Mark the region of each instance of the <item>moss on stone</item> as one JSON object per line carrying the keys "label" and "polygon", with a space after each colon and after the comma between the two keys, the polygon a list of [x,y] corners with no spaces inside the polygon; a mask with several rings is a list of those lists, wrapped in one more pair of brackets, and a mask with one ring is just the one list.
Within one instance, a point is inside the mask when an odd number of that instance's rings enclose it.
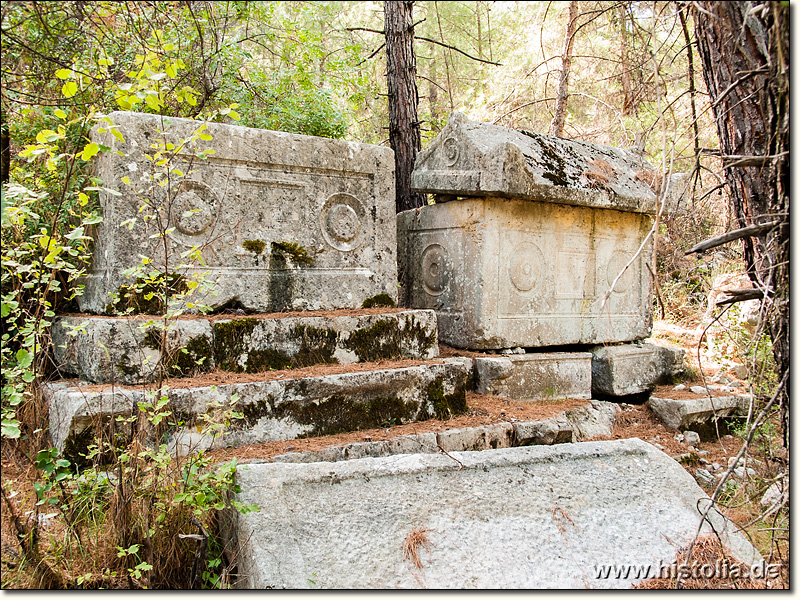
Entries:
{"label": "moss on stone", "polygon": [[222,322],[212,323],[213,341],[213,354],[215,363],[218,368],[226,371],[241,372],[245,369],[239,364],[239,359],[245,351],[246,341],[252,333],[258,323],[258,319],[250,318],[245,318]]}
{"label": "moss on stone", "polygon": [[260,255],[264,250],[266,246],[265,242],[259,239],[257,240],[246,240],[242,243],[242,247],[246,250],[255,254]]}
{"label": "moss on stone", "polygon": [[318,402],[298,403],[290,402],[278,405],[274,412],[276,418],[288,417],[301,424],[312,426],[312,430],[306,433],[303,437],[329,435],[404,423],[415,419],[419,411],[419,403],[415,401],[405,401],[396,397],[378,397],[362,402],[343,395],[334,395]]}
{"label": "moss on stone", "polygon": [[252,350],[248,352],[244,369],[248,373],[257,373],[272,370],[279,370],[291,368],[292,362],[292,358],[286,354],[272,349],[266,349],[264,350]]}
{"label": "moss on stone", "polygon": [[381,293],[366,299],[362,304],[362,308],[387,307],[391,308],[395,308],[396,304],[389,294]]}
{"label": "moss on stone", "polygon": [[271,254],[276,258],[282,259],[285,261],[287,257],[296,265],[314,265],[315,259],[309,255],[307,250],[302,246],[295,242],[271,242]]}
{"label": "moss on stone", "polygon": [[173,352],[166,360],[162,357],[162,362],[169,375],[174,377],[191,376],[211,370],[213,352],[210,341],[207,335],[203,334],[193,338],[183,347]]}
{"label": "moss on stone", "polygon": [[425,390],[428,402],[433,407],[436,418],[443,420],[465,413],[467,408],[466,401],[466,383],[460,383],[458,384],[452,394],[445,394],[444,389],[444,377],[438,377],[427,385]]}
{"label": "moss on stone", "polygon": [[341,345],[357,354],[359,362],[373,362],[381,360],[398,360],[411,356],[411,348],[415,348],[419,354],[423,354],[430,350],[436,342],[435,334],[429,332],[414,319],[407,321],[400,327],[397,320],[380,319],[372,326],[358,329],[352,332],[349,338]]}
{"label": "moss on stone", "polygon": [[295,368],[323,364],[329,364],[338,363],[338,359],[333,356],[337,347],[338,333],[332,329],[318,328],[305,325],[299,325],[292,329],[291,335],[301,343],[297,354],[292,357],[290,367]]}
{"label": "moss on stone", "polygon": [[106,305],[106,314],[137,314],[160,315],[165,313],[164,294],[166,290],[168,298],[188,291],[188,287],[183,276],[175,273],[169,273],[166,277],[159,276],[152,280],[146,280],[138,277],[133,285],[121,285],[118,290],[116,301]]}

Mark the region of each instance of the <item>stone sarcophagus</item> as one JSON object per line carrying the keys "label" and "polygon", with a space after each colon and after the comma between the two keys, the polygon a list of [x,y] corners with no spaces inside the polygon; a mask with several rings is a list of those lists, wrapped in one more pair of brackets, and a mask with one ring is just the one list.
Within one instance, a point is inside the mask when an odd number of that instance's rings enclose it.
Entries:
{"label": "stone sarcophagus", "polygon": [[440,341],[462,348],[493,349],[624,342],[648,337],[651,327],[651,284],[647,264],[653,252],[648,236],[658,199],[654,188],[660,177],[641,158],[624,150],[475,123],[455,113],[430,148],[418,156],[411,182],[418,191],[438,194],[436,204],[398,214],[398,251],[402,301],[407,306],[437,310]]}
{"label": "stone sarcophagus", "polygon": [[349,308],[359,308],[364,300],[382,293],[397,298],[393,151],[377,146],[220,124],[126,112],[116,112],[109,115],[124,140],[112,134],[107,124],[93,132],[93,140],[112,148],[98,157],[97,173],[110,192],[101,192],[104,220],[96,235],[96,246],[80,309],[86,312],[106,313],[110,294],[134,283],[128,270],[140,264],[142,256],[153,259],[153,265],[185,279],[201,271],[213,292],[195,300],[215,307],[232,306],[260,312]]}

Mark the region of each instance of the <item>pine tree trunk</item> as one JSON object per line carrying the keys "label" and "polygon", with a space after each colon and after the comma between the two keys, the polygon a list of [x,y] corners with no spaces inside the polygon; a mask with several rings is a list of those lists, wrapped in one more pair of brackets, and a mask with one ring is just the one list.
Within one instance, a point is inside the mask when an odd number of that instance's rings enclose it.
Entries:
{"label": "pine tree trunk", "polygon": [[412,24],[413,1],[385,1],[384,5],[388,95],[390,124],[389,131],[390,146],[395,152],[396,204],[397,212],[419,207],[425,204],[425,195],[411,192],[410,181],[416,157],[421,148],[420,124],[418,118],[418,92],[416,82],[416,59],[413,46],[414,34]]}
{"label": "pine tree trunk", "polygon": [[562,66],[556,100],[554,115],[551,125],[550,131],[550,135],[561,137],[563,134],[566,112],[566,105],[568,94],[568,83],[572,57],[572,49],[574,37],[576,29],[578,10],[577,2],[574,0],[569,3],[569,14],[565,32],[564,47],[562,55]]}
{"label": "pine tree trunk", "polygon": [[744,239],[744,260],[747,271],[755,286],[774,290],[767,311],[762,311],[773,343],[773,352],[780,378],[787,377],[780,396],[784,429],[784,444],[788,444],[789,291],[789,7],[771,0],[755,10],[756,2],[695,2],[695,31],[706,84],[712,102],[722,155],[752,157],[747,165],[726,166],[725,174],[733,211],[740,227],[778,219],[781,225],[767,234]]}

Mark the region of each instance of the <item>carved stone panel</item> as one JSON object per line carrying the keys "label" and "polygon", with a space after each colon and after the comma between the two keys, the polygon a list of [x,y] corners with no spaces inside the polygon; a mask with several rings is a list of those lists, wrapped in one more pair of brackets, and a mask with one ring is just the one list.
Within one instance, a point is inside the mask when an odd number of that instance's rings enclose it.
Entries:
{"label": "carved stone panel", "polygon": [[[105,218],[96,235],[96,247],[81,306],[85,312],[104,312],[110,301],[109,294],[135,282],[135,276],[127,278],[123,272],[139,264],[142,256],[153,259],[156,266],[189,280],[203,272],[209,289],[191,300],[217,307],[230,305],[261,312],[361,307],[363,300],[381,293],[397,297],[395,248],[393,154],[388,148],[209,122],[205,131],[212,139],[183,144],[203,123],[184,119],[164,119],[154,115],[120,112],[109,115],[124,138],[124,143],[106,132],[94,131],[93,139],[112,148],[98,158],[97,171],[109,191],[100,195]],[[162,164],[148,158],[165,142],[172,170],[167,177]],[[198,151],[208,149],[215,151],[204,159],[197,156]]]}
{"label": "carved stone panel", "polygon": [[630,341],[647,337],[651,328],[650,279],[642,258],[650,255],[649,245],[631,262],[648,231],[651,218],[636,213],[494,198],[473,198],[433,205],[398,214],[399,262],[403,300],[408,307],[436,309],[438,315],[440,340],[455,347],[477,349],[550,346]]}

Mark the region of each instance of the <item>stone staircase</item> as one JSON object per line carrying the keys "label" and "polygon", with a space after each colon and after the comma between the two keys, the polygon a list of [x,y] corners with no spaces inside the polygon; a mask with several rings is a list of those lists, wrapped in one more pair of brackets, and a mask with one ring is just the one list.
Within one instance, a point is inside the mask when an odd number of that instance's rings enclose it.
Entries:
{"label": "stone staircase", "polygon": [[[94,137],[120,153],[105,152],[98,168],[110,193],[100,194],[105,209],[81,315],[63,315],[53,326],[54,360],[65,379],[46,386],[53,445],[78,464],[92,439],[117,437],[115,422],[164,397],[172,418],[151,432],[150,443],[166,443],[174,454],[390,426],[464,414],[469,391],[530,402],[583,398],[587,404],[548,419],[433,433],[272,458],[275,463],[345,462],[351,466],[285,464],[244,466],[240,476],[245,501],[266,505],[259,518],[227,516],[230,556],[245,552],[240,564],[240,586],[297,586],[321,568],[323,586],[407,586],[411,580],[399,552],[401,528],[391,519],[393,566],[371,560],[372,537],[353,551],[360,575],[340,567],[341,559],[313,555],[320,539],[307,526],[293,541],[273,536],[275,527],[295,531],[289,516],[269,511],[264,476],[319,500],[319,535],[347,540],[353,532],[336,524],[343,512],[333,508],[323,517],[328,491],[302,487],[319,479],[315,471],[337,473],[325,486],[347,480],[347,494],[335,496],[336,507],[345,507],[348,495],[367,494],[357,510],[397,501],[391,483],[363,492],[356,483],[402,473],[399,490],[410,490],[431,505],[403,512],[415,525],[448,532],[450,553],[461,529],[469,540],[489,486],[499,489],[523,471],[529,482],[509,489],[501,513],[552,480],[552,466],[568,470],[558,489],[597,483],[594,498],[612,489],[623,472],[629,486],[645,485],[666,507],[668,484],[653,485],[648,461],[659,451],[617,444],[600,450],[576,449],[528,454],[515,446],[567,444],[610,432],[617,406],[606,401],[644,394],[682,369],[683,351],[643,343],[652,323],[649,280],[641,254],[657,194],[645,183],[653,168],[622,151],[471,123],[457,114],[418,161],[413,180],[420,191],[436,194],[438,203],[395,216],[391,153],[385,148],[209,123],[217,154],[201,162],[184,155],[186,177],[164,196],[174,204],[166,258],[178,256],[188,245],[199,248],[216,295],[203,299],[217,314],[184,314],[172,319],[143,315],[112,316],[108,294],[133,289],[126,277],[141,255],[161,253],[146,219],[124,228],[140,211],[138,190],[122,184],[131,173],[147,173],[146,149],[155,137],[171,143],[190,137],[194,122],[172,118],[164,131],[150,115],[113,113],[125,141],[97,132]],[[431,580],[444,587],[546,586],[572,580],[557,569],[543,579],[524,567],[509,578],[470,570],[473,564],[460,551],[444,559],[456,562],[463,574],[449,581],[440,573]],[[657,518],[632,539],[616,532],[601,545],[609,560],[637,556],[634,542],[650,548],[652,556],[672,560],[661,540],[654,551],[648,538],[659,538]],[[496,564],[511,560],[510,549],[537,545],[544,513],[557,514],[549,499],[535,508],[537,516],[516,521],[519,543],[497,546]],[[476,499],[465,525],[444,527],[448,503],[447,480]],[[683,540],[698,523],[695,504],[672,509],[681,525],[669,534]],[[619,498],[618,511],[637,510],[647,501],[645,492]],[[285,544],[279,561],[265,565],[256,550]],[[470,356],[439,357],[439,341],[464,350]],[[209,425],[221,410],[236,416],[220,432]],[[175,281],[190,281],[201,269],[199,265],[175,275]],[[596,517],[586,507],[576,510],[601,533]],[[456,462],[469,473],[447,476]],[[396,309],[398,266],[402,306]],[[751,550],[731,533],[734,547]],[[593,493],[574,500],[583,507]]]}

